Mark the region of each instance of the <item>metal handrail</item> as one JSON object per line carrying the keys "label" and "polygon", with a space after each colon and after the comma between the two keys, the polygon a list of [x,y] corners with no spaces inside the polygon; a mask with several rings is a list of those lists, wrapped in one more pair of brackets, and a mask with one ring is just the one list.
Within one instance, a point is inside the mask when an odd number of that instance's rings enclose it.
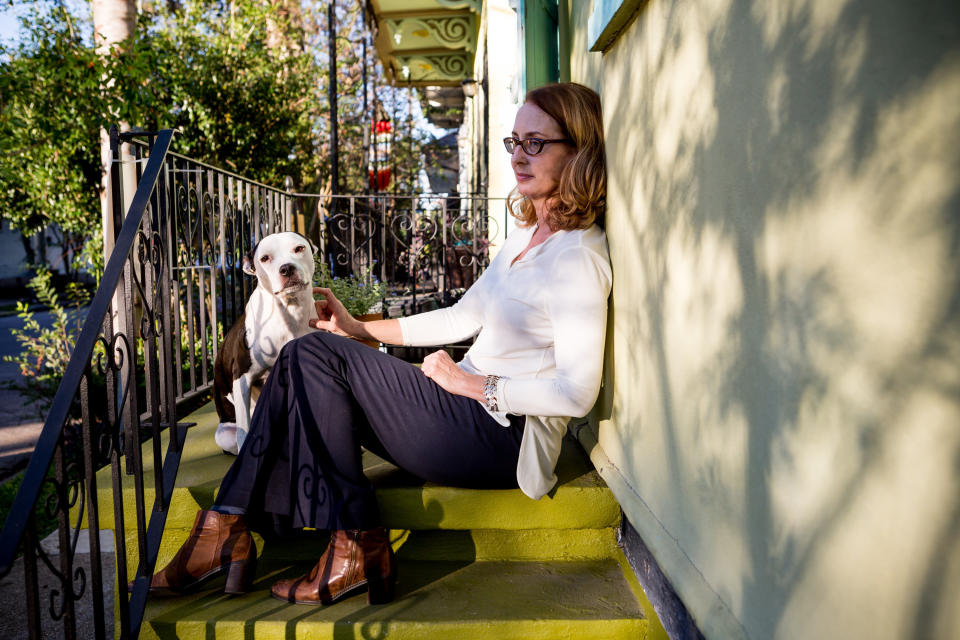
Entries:
{"label": "metal handrail", "polygon": [[55,396],[11,510],[0,535],[0,576],[9,572],[25,527],[37,500],[41,482],[52,461],[54,450],[69,414],[73,398],[79,390],[81,379],[90,362],[101,329],[102,321],[110,307],[114,291],[119,283],[125,263],[133,246],[140,220],[147,207],[147,203],[159,177],[164,155],[170,144],[174,132],[167,130],[160,133],[119,235],[113,252],[105,267],[101,283],[91,303],[77,342]]}
{"label": "metal handrail", "polygon": [[[452,292],[469,286],[488,262],[487,240],[496,217],[487,198],[399,195],[333,196],[343,206],[328,216],[295,215],[296,204],[311,202],[316,196],[275,189],[172,152],[173,131],[122,134],[111,129],[112,156],[119,158],[120,141],[131,144],[136,162],[111,162],[113,209],[122,211],[124,172],[134,171],[136,189],[124,219],[114,221],[119,233],[11,510],[0,534],[0,577],[10,572],[18,550],[22,547],[30,638],[41,638],[38,560],[60,581],[50,592],[50,618],[63,621],[63,637],[77,637],[74,604],[88,588],[93,592],[94,637],[106,638],[110,614],[102,603],[97,469],[107,464],[112,470],[113,507],[119,636],[137,638],[144,617],[150,577],[155,566],[188,425],[178,424],[176,416],[182,406],[210,390],[219,340],[241,311],[253,285],[242,273],[241,258],[263,235],[291,228],[309,234],[322,247],[323,255],[343,273],[377,264],[376,274],[389,283],[409,312],[430,295],[440,306],[451,303]],[[39,543],[35,515],[40,508],[57,517],[61,553],[58,569]],[[124,498],[125,476],[132,476],[135,507],[129,531],[136,531],[136,570],[129,593]],[[91,558],[89,582],[84,569],[73,565],[83,518],[88,522]],[[152,457],[155,500],[150,511],[144,486],[144,455]],[[55,500],[41,505],[41,491],[46,483],[54,486]],[[161,432],[169,434],[166,451],[162,451]]]}
{"label": "metal handrail", "polygon": [[336,277],[361,273],[387,284],[384,312],[391,307],[403,314],[418,312],[433,305],[448,306],[476,279],[489,262],[490,239],[498,236],[501,225],[506,232],[507,199],[473,195],[372,193],[368,194],[314,194],[290,192],[294,200],[293,228],[317,240],[321,254]]}
{"label": "metal handrail", "polygon": [[[66,493],[66,470],[64,466],[62,446],[65,427],[71,416],[75,395],[85,392],[95,348],[103,339],[100,334],[104,324],[111,325],[115,292],[123,284],[142,221],[156,197],[155,189],[161,177],[165,156],[172,142],[173,130],[158,132],[149,158],[110,257],[106,264],[100,286],[94,296],[75,347],[57,391],[9,515],[0,534],[0,576],[9,572],[25,533],[36,535],[33,523],[34,511],[49,468],[56,462],[58,478],[58,504],[62,526],[67,518],[63,512],[69,508],[63,501]],[[30,636],[40,636],[37,593],[29,593],[31,581],[28,577],[28,608],[31,617]],[[65,613],[72,614],[73,576],[71,571],[64,588],[70,588],[70,593],[62,593]],[[102,576],[94,569],[93,583],[94,601],[101,606]],[[91,451],[89,414],[83,418],[88,458]],[[37,563],[33,550],[37,540],[27,540],[26,559]],[[99,551],[99,532],[91,528],[91,552]],[[98,625],[98,637],[104,637],[103,620]],[[61,526],[61,541],[66,542],[65,527]],[[180,439],[174,435],[170,442],[176,442]],[[67,554],[67,549],[61,549],[61,555]],[[118,538],[119,550],[124,547]],[[96,487],[90,487],[92,497]]]}

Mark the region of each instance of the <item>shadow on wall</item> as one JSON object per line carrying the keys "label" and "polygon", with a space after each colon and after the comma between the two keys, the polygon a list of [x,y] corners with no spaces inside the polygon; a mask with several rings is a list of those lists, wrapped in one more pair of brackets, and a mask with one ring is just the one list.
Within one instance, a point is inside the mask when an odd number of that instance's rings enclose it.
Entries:
{"label": "shadow on wall", "polygon": [[617,441],[617,464],[751,638],[806,633],[814,637],[946,637],[960,628],[960,615],[953,606],[960,589],[960,109],[960,5],[945,1],[923,3],[793,0],[776,3],[729,0],[716,2],[652,3],[604,58],[603,94],[611,176],[608,229],[616,272],[606,384],[599,407],[610,416],[600,443]]}

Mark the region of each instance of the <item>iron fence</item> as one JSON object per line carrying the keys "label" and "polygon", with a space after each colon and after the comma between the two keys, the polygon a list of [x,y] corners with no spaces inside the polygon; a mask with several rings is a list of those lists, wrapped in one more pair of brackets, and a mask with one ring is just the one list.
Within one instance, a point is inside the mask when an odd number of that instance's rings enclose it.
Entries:
{"label": "iron fence", "polygon": [[[8,574],[22,548],[29,637],[42,638],[52,625],[62,625],[65,639],[78,637],[76,604],[89,592],[94,638],[106,638],[115,618],[120,638],[136,638],[140,629],[188,424],[177,420],[212,387],[214,363],[221,338],[241,312],[255,282],[242,273],[242,257],[264,236],[279,230],[296,229],[314,240],[335,275],[361,274],[387,283],[383,306],[395,316],[432,305],[447,305],[474,281],[489,260],[487,237],[494,233],[504,202],[477,197],[403,196],[377,195],[323,197],[272,188],[171,152],[172,131],[122,134],[111,130],[114,159],[122,142],[131,144],[136,156],[131,163],[113,162],[111,176],[116,241],[0,538],[0,576]],[[107,611],[103,603],[104,569],[101,560],[99,499],[112,501],[117,586],[116,611]],[[56,519],[57,559],[42,546],[35,519],[39,512]],[[41,565],[55,580],[45,607],[40,605],[39,572]],[[77,564],[77,549],[83,525],[90,544],[90,567]],[[130,171],[136,188],[124,215],[122,184]],[[148,504],[144,455],[153,466],[153,503]],[[109,488],[98,487],[97,470],[110,468]],[[124,510],[124,490],[135,495],[132,515]],[[128,539],[135,562],[128,566]]]}
{"label": "iron fence", "polygon": [[[104,569],[101,559],[98,469],[109,465],[116,566],[118,636],[136,638],[143,619],[149,583],[154,568],[178,467],[187,425],[176,421],[186,402],[203,394],[212,384],[213,363],[222,331],[240,312],[251,284],[241,274],[241,256],[264,234],[288,227],[291,198],[285,193],[171,153],[172,130],[142,134],[121,134],[110,132],[115,159],[121,142],[132,143],[136,159],[127,165],[114,161],[111,176],[117,236],[110,256],[0,538],[0,575],[7,575],[22,547],[28,626],[31,639],[52,633],[51,624],[62,625],[65,639],[78,637],[76,604],[89,590],[94,638],[106,638],[115,615],[103,603]],[[58,557],[46,551],[37,534],[37,513],[57,520]],[[133,171],[136,190],[121,222],[123,173]],[[89,567],[78,565],[77,550],[83,524],[87,529],[90,551]],[[55,580],[45,607],[41,606],[39,583],[41,565]],[[153,503],[148,505],[143,456],[153,459]],[[135,494],[133,515],[124,511],[124,489]],[[136,566],[127,567],[128,529],[130,536]]]}
{"label": "iron fence", "polygon": [[407,314],[435,306],[448,306],[473,283],[489,262],[490,238],[496,237],[506,210],[506,199],[477,196],[454,196],[430,194],[408,195],[377,194],[324,196],[292,192],[295,199],[293,221],[294,229],[318,242],[321,254],[335,276],[357,275],[385,283],[384,314],[390,317]]}

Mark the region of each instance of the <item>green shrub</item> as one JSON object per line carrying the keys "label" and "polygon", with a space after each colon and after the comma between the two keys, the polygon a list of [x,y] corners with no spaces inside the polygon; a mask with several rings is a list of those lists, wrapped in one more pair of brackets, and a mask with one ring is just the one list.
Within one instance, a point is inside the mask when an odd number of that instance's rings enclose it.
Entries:
{"label": "green shrub", "polygon": [[[56,487],[51,480],[53,476],[52,467],[48,474],[48,480],[42,484],[34,511],[38,536],[41,540],[58,527],[58,519],[56,513],[49,513],[47,505],[55,501]],[[22,471],[0,485],[0,528],[5,523],[13,504],[16,494],[22,483],[24,472]]]}
{"label": "green shrub", "polygon": [[358,275],[352,274],[345,277],[336,277],[331,274],[329,266],[321,260],[319,256],[315,256],[316,268],[314,278],[314,285],[331,289],[333,293],[344,305],[349,313],[354,316],[366,314],[375,305],[382,300],[385,290],[385,285],[372,276],[369,269]]}
{"label": "green shrub", "polygon": [[4,383],[6,387],[18,391],[32,401],[38,402],[41,410],[48,408],[64,374],[85,315],[85,308],[90,299],[90,294],[83,286],[75,282],[68,283],[65,291],[66,305],[61,304],[60,298],[52,283],[52,273],[42,266],[27,285],[42,305],[49,309],[54,323],[49,328],[41,326],[26,302],[17,301],[17,313],[23,322],[23,329],[12,329],[12,334],[23,350],[17,355],[4,355],[4,361],[16,363],[19,368],[20,378]]}

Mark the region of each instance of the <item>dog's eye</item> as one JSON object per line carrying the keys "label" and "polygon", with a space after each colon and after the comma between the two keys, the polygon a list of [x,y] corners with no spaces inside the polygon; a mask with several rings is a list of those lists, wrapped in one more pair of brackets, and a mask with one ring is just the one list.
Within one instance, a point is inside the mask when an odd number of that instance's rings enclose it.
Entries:
{"label": "dog's eye", "polygon": [[265,263],[269,262],[271,258],[270,257],[269,255],[263,255],[262,257],[261,255],[260,261],[261,263]]}
{"label": "dog's eye", "polygon": [[294,250],[295,253],[301,253],[305,250],[305,246],[303,245],[298,245]]}

